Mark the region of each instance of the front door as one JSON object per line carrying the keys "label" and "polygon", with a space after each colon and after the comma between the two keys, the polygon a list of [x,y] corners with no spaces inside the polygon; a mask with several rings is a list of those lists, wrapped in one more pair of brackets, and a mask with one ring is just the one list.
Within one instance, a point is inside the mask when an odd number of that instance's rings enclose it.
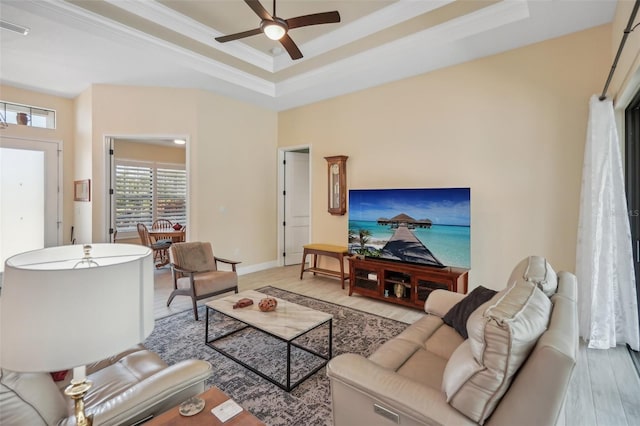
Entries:
{"label": "front door", "polygon": [[301,263],[302,254],[304,245],[309,243],[309,218],[310,214],[309,189],[309,152],[302,152],[285,151],[284,178],[284,246],[285,250],[284,265],[292,265]]}
{"label": "front door", "polygon": [[58,193],[60,172],[58,152],[60,148],[60,142],[41,141],[4,137],[0,138],[0,273],[4,268],[4,261],[13,255],[27,251],[59,245],[61,237],[60,205],[62,196]]}

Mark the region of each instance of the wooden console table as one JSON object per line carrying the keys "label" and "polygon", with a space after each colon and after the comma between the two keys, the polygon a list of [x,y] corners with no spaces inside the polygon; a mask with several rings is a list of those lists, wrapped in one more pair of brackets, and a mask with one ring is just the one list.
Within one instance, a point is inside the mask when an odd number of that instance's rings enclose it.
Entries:
{"label": "wooden console table", "polygon": [[[345,275],[344,270],[344,258],[348,253],[347,247],[327,244],[309,244],[303,246],[303,253],[300,276],[302,280],[304,272],[313,272],[314,275],[319,274],[329,276],[337,277],[341,280],[342,288],[345,289],[345,280],[349,278],[349,275]],[[339,263],[340,272],[317,267],[318,256],[322,256],[331,257],[337,259]],[[313,254],[313,265],[305,269],[306,259],[308,254]]]}
{"label": "wooden console table", "polygon": [[467,294],[468,282],[468,269],[451,267],[439,268],[406,263],[364,258],[349,257],[350,277],[349,296],[354,293],[410,307],[422,309],[427,298],[432,291],[438,289],[443,289]]}
{"label": "wooden console table", "polygon": [[266,426],[263,422],[245,410],[223,423],[219,421],[215,415],[211,413],[211,409],[217,406],[230,398],[218,388],[212,387],[201,394],[197,396],[205,400],[205,408],[199,413],[193,416],[187,417],[180,415],[178,406],[173,408],[143,424],[145,426],[209,426],[213,425],[226,426]]}

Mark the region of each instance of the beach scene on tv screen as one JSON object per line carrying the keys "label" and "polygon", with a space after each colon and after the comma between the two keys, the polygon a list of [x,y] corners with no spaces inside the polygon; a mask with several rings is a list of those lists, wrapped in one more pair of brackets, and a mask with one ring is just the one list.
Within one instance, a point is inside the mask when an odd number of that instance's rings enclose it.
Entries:
{"label": "beach scene on tv screen", "polygon": [[450,266],[470,268],[470,188],[423,188],[421,189],[353,189],[349,191],[349,252],[370,257],[442,267]]}

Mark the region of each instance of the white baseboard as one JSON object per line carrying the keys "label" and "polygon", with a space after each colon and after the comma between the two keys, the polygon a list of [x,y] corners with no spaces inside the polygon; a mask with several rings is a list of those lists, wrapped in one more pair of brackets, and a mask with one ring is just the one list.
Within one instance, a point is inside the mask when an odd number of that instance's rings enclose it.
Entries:
{"label": "white baseboard", "polygon": [[255,272],[257,272],[273,268],[278,266],[277,260],[273,260],[268,262],[246,266],[242,266],[238,265],[237,268],[237,273],[239,276]]}

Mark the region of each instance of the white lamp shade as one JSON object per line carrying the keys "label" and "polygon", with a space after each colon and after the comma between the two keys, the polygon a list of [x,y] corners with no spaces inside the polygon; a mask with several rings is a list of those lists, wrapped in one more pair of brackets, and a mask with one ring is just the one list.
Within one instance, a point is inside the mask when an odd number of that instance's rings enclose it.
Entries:
{"label": "white lamp shade", "polygon": [[27,372],[47,372],[63,370],[95,362],[117,353],[143,341],[154,328],[153,300],[154,282],[152,252],[145,246],[124,244],[92,244],[91,258],[99,265],[91,267],[79,263],[83,257],[83,245],[55,247],[32,251],[13,256],[6,261],[0,301],[0,366],[14,371]]}

